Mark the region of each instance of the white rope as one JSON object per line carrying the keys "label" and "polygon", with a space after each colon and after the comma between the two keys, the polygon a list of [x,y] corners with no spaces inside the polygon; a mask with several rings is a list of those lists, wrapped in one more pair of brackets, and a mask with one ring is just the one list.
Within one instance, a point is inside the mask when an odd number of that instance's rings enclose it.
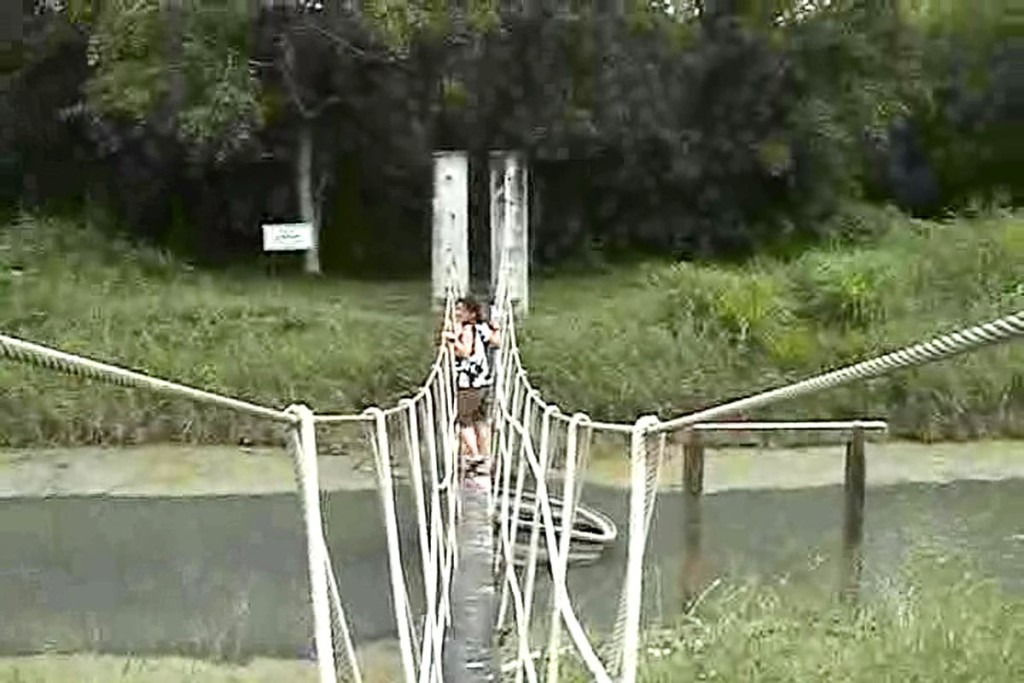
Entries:
{"label": "white rope", "polygon": [[434,670],[430,665],[432,654],[432,649],[435,643],[432,620],[436,609],[436,567],[431,561],[431,552],[434,539],[429,537],[420,448],[420,439],[418,422],[417,401],[406,399],[399,403],[406,410],[406,419],[404,423],[406,434],[406,448],[409,461],[417,519],[417,527],[422,568],[424,573],[424,596],[427,610],[424,631],[421,645],[419,679],[420,683],[428,683]]}
{"label": "white rope", "polygon": [[[508,411],[502,400],[499,404],[499,419],[508,436],[500,458],[505,462],[500,522],[507,538],[516,539],[525,475],[525,458],[521,451],[516,459],[518,465],[514,500],[510,501],[512,468],[511,458],[518,436],[520,449],[526,449],[525,438],[519,432],[511,427],[507,417]],[[499,627],[503,627],[506,613],[508,593],[516,579],[514,563],[508,562],[506,566],[506,581],[503,585],[497,620]],[[520,409],[524,410],[523,417],[524,424],[531,424],[533,403],[522,400],[523,395],[520,391],[521,383],[517,383],[513,402],[516,415]]]}
{"label": "white rope", "polygon": [[[442,681],[442,653],[444,629],[444,608],[447,582],[443,576],[440,547],[443,535],[438,477],[436,432],[434,426],[434,417],[432,391],[425,394],[423,405],[425,437],[429,478],[430,500],[430,512],[429,519],[430,529],[428,555],[424,561],[425,573],[424,585],[429,586],[427,614],[433,659],[431,681]],[[421,680],[426,664],[421,662]],[[430,601],[429,594],[435,595],[433,606]]]}
{"label": "white rope", "polygon": [[[659,422],[655,429],[659,431],[673,431],[722,418],[734,414],[821,390],[833,388],[855,380],[868,379],[893,371],[942,360],[987,346],[1024,336],[1024,310],[977,326],[951,333],[861,362],[755,395]],[[505,330],[511,343],[508,352],[513,358],[526,383],[527,393],[545,407],[549,405],[527,378],[516,342],[513,321],[510,316]],[[635,424],[595,421],[589,423],[594,430],[618,433],[632,433]],[[567,422],[572,418],[556,407],[554,419]]]}
{"label": "white rope", "polygon": [[407,611],[408,600],[406,590],[399,541],[390,458],[390,448],[384,412],[379,408],[367,408],[367,414],[374,417],[374,421],[378,483],[383,504],[392,599],[398,633],[400,654],[406,683],[416,683],[416,670]]}
{"label": "white rope", "polygon": [[[285,410],[277,410],[183,385],[0,334],[0,358],[118,385],[151,390],[291,425],[290,443],[306,529],[310,596],[314,620],[314,635],[320,683],[334,681],[339,668],[335,660],[335,641],[347,660],[346,671],[356,683],[361,683],[362,677],[324,534],[318,483],[315,425],[320,424],[367,423],[373,426],[378,478],[386,528],[390,579],[406,683],[414,683],[419,664],[419,683],[443,681],[442,657],[445,635],[451,623],[451,583],[457,557],[456,521],[458,501],[455,495],[446,495],[446,510],[439,499],[446,486],[450,487],[457,475],[453,357],[448,347],[442,343],[425,381],[413,396],[386,410],[371,408],[360,414],[314,414],[305,406],[292,406]],[[387,417],[400,418],[409,432],[406,438],[412,474],[427,608],[423,620],[423,641],[417,645],[411,606],[407,597],[395,511]],[[418,414],[421,405],[427,422],[425,437],[429,460],[429,519],[426,510]],[[450,276],[444,308],[446,320],[452,317],[455,296],[462,288]],[[443,467],[444,481],[438,479]]]}
{"label": "white rope", "polygon": [[87,358],[0,334],[0,356],[13,361],[36,366],[63,373],[122,386],[146,389],[232,410],[253,416],[288,424],[298,424],[298,418],[292,413],[265,407],[244,401],[216,394]]}
{"label": "white rope", "polygon": [[877,357],[745,398],[662,422],[655,428],[660,431],[670,431],[704,422],[709,422],[727,415],[835,387],[856,380],[868,379],[896,370],[942,360],[986,346],[1024,336],[1024,310],[984,324],[948,334]]}
{"label": "white rope", "polygon": [[[576,470],[578,453],[577,446],[580,425],[588,419],[585,414],[579,413],[571,418],[566,438],[566,458],[563,485],[563,495],[564,507],[562,515],[562,530],[558,552],[558,562],[568,567],[569,548],[574,522],[575,507],[578,488],[576,484]],[[561,630],[561,607],[556,600],[552,610],[549,630],[548,663],[546,683],[557,683],[559,672],[559,661]]]}
{"label": "white rope", "polygon": [[650,487],[646,434],[657,422],[657,418],[648,416],[637,421],[631,444],[631,464],[629,538],[626,575],[624,593],[627,597],[625,604],[625,617],[621,650],[621,683],[633,683],[636,677],[643,578],[643,565],[653,506],[653,500],[657,490],[657,476],[655,472],[654,485]]}
{"label": "white rope", "polygon": [[303,515],[306,532],[310,594],[314,618],[314,635],[320,683],[331,683],[336,680],[327,570],[329,561],[323,537],[323,528],[320,505],[315,433],[315,427],[311,411],[305,405],[290,406],[288,410],[298,418],[299,426],[292,430],[293,456],[297,464]]}
{"label": "white rope", "polygon": [[[536,523],[539,515],[543,494],[538,494],[534,503],[531,516],[535,523],[531,527],[524,592],[525,600],[525,610],[524,617],[527,623],[531,622],[533,598],[536,576],[536,569],[541,525]],[[551,413],[554,408],[548,408],[542,415],[538,464],[534,471],[534,475],[538,489],[546,478],[551,437]],[[520,670],[516,676],[516,683],[521,683],[522,678]]]}
{"label": "white rope", "polygon": [[588,640],[571,606],[566,589],[566,567],[559,562],[557,542],[554,533],[555,525],[542,466],[535,453],[525,425],[506,413],[509,424],[523,435],[524,453],[526,463],[532,471],[536,482],[536,499],[539,504],[548,552],[549,564],[552,574],[553,589],[567,629],[582,659],[596,680],[610,683],[611,680]]}
{"label": "white rope", "polygon": [[324,553],[328,583],[333,610],[335,619],[333,623],[338,628],[347,659],[348,670],[351,674],[353,683],[362,683],[362,676],[359,668],[354,645],[341,600],[340,592],[337,584],[337,580],[332,567],[326,541],[321,537],[324,547]]}

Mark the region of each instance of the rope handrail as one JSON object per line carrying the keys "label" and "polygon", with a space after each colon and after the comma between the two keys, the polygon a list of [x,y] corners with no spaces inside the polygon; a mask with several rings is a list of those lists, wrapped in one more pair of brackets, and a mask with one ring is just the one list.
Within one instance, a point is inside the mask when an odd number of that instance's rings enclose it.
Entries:
{"label": "rope handrail", "polygon": [[146,389],[185,398],[286,424],[298,425],[299,419],[295,414],[259,405],[246,401],[221,395],[87,358],[9,336],[0,333],[0,355],[11,360],[85,378],[97,380],[120,386]]}
{"label": "rope handrail", "polygon": [[952,357],[973,350],[1024,335],[1024,310],[986,323],[937,337],[931,340],[913,345],[790,384],[665,421],[661,421],[650,431],[659,432],[670,431],[704,422],[709,422],[727,415],[835,387],[856,380],[876,377],[890,371],[917,366]]}
{"label": "rope handrail", "polygon": [[[988,322],[936,337],[928,341],[912,345],[780,387],[658,422],[650,431],[657,432],[671,431],[713,421],[729,415],[841,385],[859,379],[869,379],[892,371],[926,364],[953,357],[983,347],[1024,336],[1024,310]],[[572,418],[557,405],[544,400],[540,391],[529,382],[517,345],[514,341],[511,346],[517,374],[521,375],[527,387],[527,394],[542,407],[554,406],[556,419],[567,423]],[[623,433],[632,433],[636,423],[596,421],[589,423],[592,428],[603,431]],[[508,336],[515,340],[514,319],[509,315],[506,327]]]}

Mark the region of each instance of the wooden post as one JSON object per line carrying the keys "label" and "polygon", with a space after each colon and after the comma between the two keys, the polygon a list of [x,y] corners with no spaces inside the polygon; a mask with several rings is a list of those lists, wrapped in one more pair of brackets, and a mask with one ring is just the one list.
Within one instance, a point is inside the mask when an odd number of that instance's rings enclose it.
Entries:
{"label": "wooden post", "polygon": [[685,434],[683,449],[683,500],[684,522],[683,585],[683,609],[688,611],[699,593],[701,577],[702,537],[701,507],[704,479],[704,471],[705,449],[698,432],[691,430]]}
{"label": "wooden post", "polygon": [[491,265],[492,288],[496,287],[502,255],[507,246],[511,263],[508,283],[510,299],[522,315],[527,313],[529,301],[529,222],[530,180],[525,155],[517,152],[493,151],[490,156],[490,185]]}
{"label": "wooden post", "polygon": [[846,449],[844,491],[843,545],[841,575],[841,598],[848,602],[856,602],[858,597],[862,567],[862,550],[866,479],[865,440],[864,428],[858,426],[854,428]]}
{"label": "wooden post", "polygon": [[490,505],[489,481],[487,475],[477,475],[461,479],[459,495],[462,500],[462,516],[458,524],[458,560],[451,589],[451,624],[443,656],[445,680],[454,683],[488,683],[498,680],[497,652],[495,646],[495,633],[497,594],[493,573],[494,561],[494,528],[488,512]]}
{"label": "wooden post", "polygon": [[469,282],[468,227],[468,163],[466,152],[435,152],[434,162],[433,231],[432,259],[433,299],[435,308],[440,308],[445,298],[445,288],[450,275],[455,281],[455,285],[460,294],[467,291]]}

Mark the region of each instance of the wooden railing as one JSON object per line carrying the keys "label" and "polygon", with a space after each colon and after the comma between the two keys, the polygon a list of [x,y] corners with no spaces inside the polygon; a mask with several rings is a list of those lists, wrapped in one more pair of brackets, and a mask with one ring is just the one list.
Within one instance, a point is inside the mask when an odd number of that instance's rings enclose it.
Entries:
{"label": "wooden railing", "polygon": [[683,433],[683,490],[684,512],[683,594],[684,606],[689,611],[701,588],[702,542],[702,500],[704,488],[705,457],[707,446],[725,446],[741,437],[756,433],[813,432],[831,437],[833,443],[845,443],[844,504],[840,593],[844,600],[855,601],[859,592],[862,561],[863,528],[866,482],[865,439],[867,433],[885,433],[889,430],[885,421],[862,421],[820,422],[755,422],[701,423],[688,428]]}

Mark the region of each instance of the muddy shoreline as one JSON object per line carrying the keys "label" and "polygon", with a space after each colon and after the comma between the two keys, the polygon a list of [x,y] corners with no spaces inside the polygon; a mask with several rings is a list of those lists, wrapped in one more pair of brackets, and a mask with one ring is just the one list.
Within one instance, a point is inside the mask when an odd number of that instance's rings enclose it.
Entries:
{"label": "muddy shoreline", "polygon": [[[205,496],[276,493],[295,490],[291,457],[282,449],[205,446],[157,445],[131,448],[95,448],[0,450],[0,498],[96,495],[119,496]],[[1024,478],[1024,441],[987,441],[983,442],[932,444],[887,442],[868,444],[868,486],[898,484]],[[797,448],[715,448],[707,452],[705,491],[709,492],[748,489],[792,489],[834,485],[843,482],[843,446],[817,446]],[[376,489],[376,476],[371,458],[350,455],[327,455],[319,457],[321,488],[329,492]],[[608,486],[628,486],[628,463],[624,457],[605,457],[593,460],[587,472],[587,481]],[[681,460],[677,448],[669,452],[660,476],[661,488],[674,489],[681,485]]]}

